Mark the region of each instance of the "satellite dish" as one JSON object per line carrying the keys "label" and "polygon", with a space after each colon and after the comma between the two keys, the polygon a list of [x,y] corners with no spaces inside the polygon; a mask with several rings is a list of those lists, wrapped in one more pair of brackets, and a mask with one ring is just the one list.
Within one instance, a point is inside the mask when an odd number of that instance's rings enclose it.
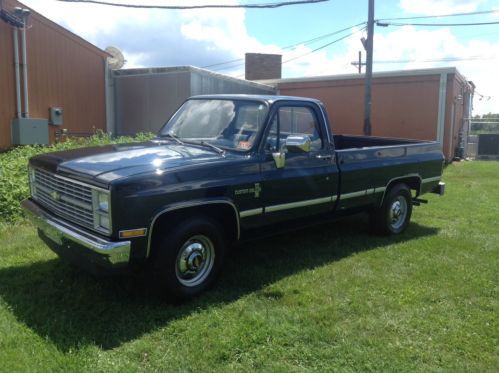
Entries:
{"label": "satellite dish", "polygon": [[109,46],[104,50],[112,56],[107,58],[108,64],[111,69],[119,69],[123,67],[126,62],[122,52],[118,48],[111,46]]}

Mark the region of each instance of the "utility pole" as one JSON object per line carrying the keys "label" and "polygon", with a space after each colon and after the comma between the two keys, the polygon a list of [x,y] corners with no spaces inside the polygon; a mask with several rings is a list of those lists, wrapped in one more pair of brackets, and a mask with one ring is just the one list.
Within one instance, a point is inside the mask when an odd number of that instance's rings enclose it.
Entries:
{"label": "utility pole", "polygon": [[372,78],[373,52],[374,16],[374,0],[369,0],[368,18],[367,39],[365,47],[366,49],[366,62],[365,85],[365,92],[364,115],[364,135],[369,136],[371,135],[371,110],[372,102],[371,98]]}
{"label": "utility pole", "polygon": [[[355,66],[358,70],[358,73],[361,74],[362,72],[362,66],[364,66],[367,64],[362,62],[362,53],[360,50],[358,53],[358,61],[355,61],[351,62],[351,65]],[[364,40],[364,39],[365,38],[361,39]]]}

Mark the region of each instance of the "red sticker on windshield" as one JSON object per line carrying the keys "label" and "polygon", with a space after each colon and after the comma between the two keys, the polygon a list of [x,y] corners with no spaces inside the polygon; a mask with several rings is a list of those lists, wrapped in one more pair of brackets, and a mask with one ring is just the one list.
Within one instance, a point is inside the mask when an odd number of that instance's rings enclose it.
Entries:
{"label": "red sticker on windshield", "polygon": [[248,141],[239,141],[238,146],[238,148],[245,149],[250,149],[251,145],[252,144]]}

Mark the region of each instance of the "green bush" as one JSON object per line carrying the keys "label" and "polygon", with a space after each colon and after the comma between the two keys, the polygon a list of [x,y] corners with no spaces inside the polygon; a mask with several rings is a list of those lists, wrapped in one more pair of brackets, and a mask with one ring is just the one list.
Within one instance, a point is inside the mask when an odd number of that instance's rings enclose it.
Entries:
{"label": "green bush", "polygon": [[96,146],[109,144],[137,142],[146,141],[152,138],[154,134],[146,133],[140,133],[133,137],[121,137],[113,138],[109,135],[104,133],[99,133],[87,138],[71,138],[59,143],[49,146],[25,146],[17,147],[5,153],[0,154],[0,223],[11,222],[15,222],[22,219],[22,214],[20,206],[20,202],[29,196],[29,190],[27,170],[27,166],[29,158],[39,154],[81,147]]}

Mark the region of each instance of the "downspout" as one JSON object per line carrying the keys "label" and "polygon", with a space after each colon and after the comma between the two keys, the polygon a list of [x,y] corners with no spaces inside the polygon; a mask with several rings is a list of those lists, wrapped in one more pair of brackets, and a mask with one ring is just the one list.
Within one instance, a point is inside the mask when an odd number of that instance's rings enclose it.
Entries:
{"label": "downspout", "polygon": [[114,95],[114,77],[112,71],[109,66],[108,58],[106,58],[104,63],[105,85],[105,92],[106,114],[106,131],[110,134],[114,135],[116,134],[114,110],[115,106]]}
{"label": "downspout", "polygon": [[454,149],[455,151],[454,142],[454,131],[456,116],[456,104],[457,98],[454,98],[452,103],[451,112],[451,119],[450,117],[451,123],[450,122],[449,140],[448,153],[451,161],[454,157]]}
{"label": "downspout", "polygon": [[13,41],[14,55],[15,77],[16,101],[16,118],[20,118],[22,109],[21,106],[21,98],[20,75],[20,69],[19,52],[18,29],[15,27],[13,27]]}
{"label": "downspout", "polygon": [[23,64],[23,74],[24,92],[23,90],[24,98],[24,112],[23,114],[25,118],[29,118],[29,106],[28,83],[28,74],[27,55],[26,40],[27,22],[27,18],[29,15],[29,11],[23,9],[23,19],[22,38],[22,42]]}
{"label": "downspout", "polygon": [[443,72],[440,76],[439,91],[438,111],[437,128],[437,136],[436,140],[439,144],[443,152],[444,137],[445,131],[445,114],[446,108],[447,86],[447,72]]}

